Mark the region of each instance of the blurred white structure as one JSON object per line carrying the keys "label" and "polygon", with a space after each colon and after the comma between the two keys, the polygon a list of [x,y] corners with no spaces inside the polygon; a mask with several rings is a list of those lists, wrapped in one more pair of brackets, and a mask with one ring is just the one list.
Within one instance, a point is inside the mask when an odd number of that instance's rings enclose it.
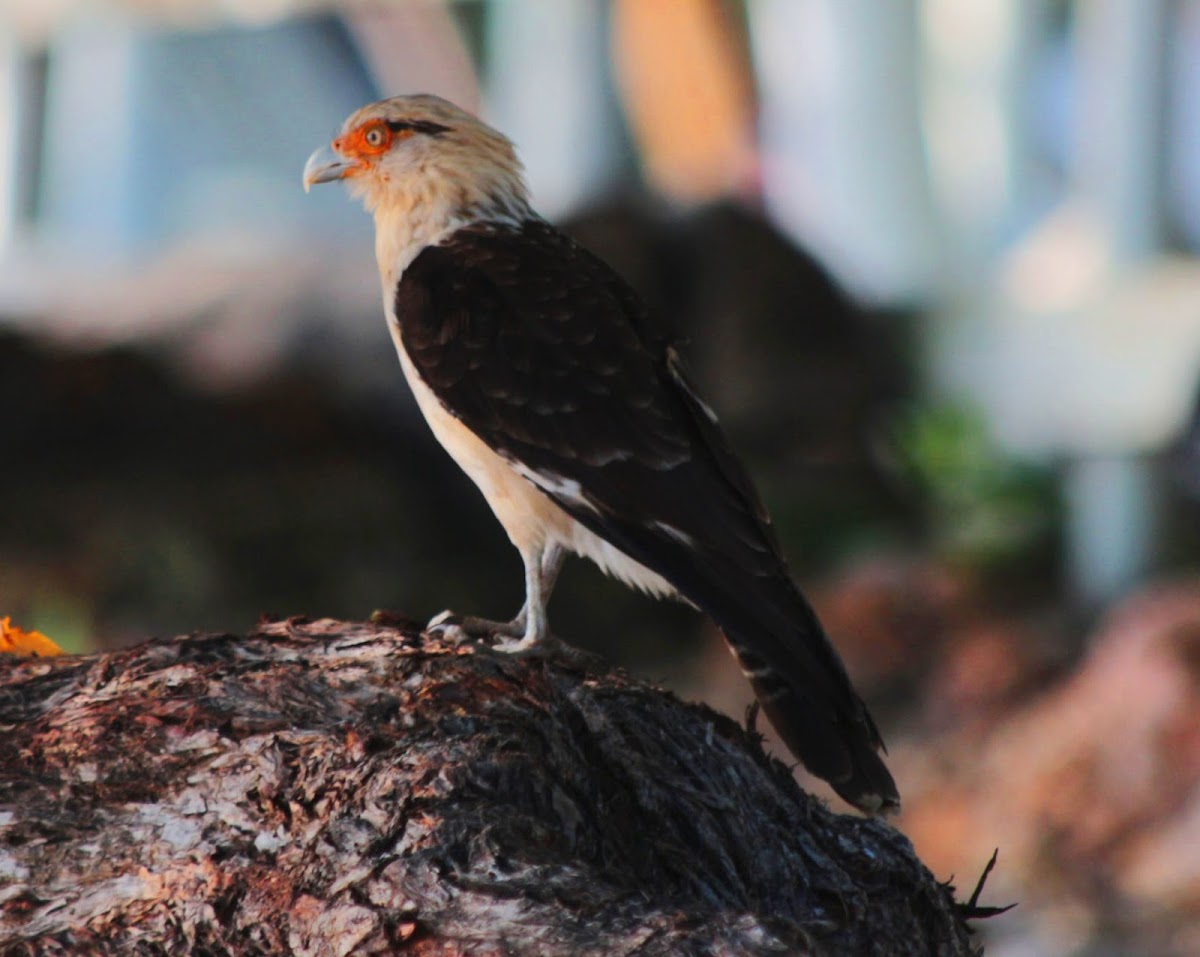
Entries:
{"label": "blurred white structure", "polygon": [[[0,47],[0,309],[0,322],[21,323],[43,335],[96,344],[126,341],[175,345],[170,353],[205,382],[259,374],[278,357],[321,334],[352,349],[382,335],[381,324],[349,321],[378,315],[369,218],[339,190],[304,195],[299,173],[309,152],[332,138],[349,112],[381,95],[370,63],[388,51],[377,77],[402,89],[427,89],[469,103],[479,101],[473,64],[450,8],[436,0],[422,0],[360,14],[230,20],[207,4],[184,3],[102,16],[100,4],[62,3],[26,32],[11,31]],[[12,9],[0,7],[0,25],[8,25]],[[269,15],[269,4],[252,8]]]}
{"label": "blurred white structure", "polygon": [[1168,3],[1157,0],[1097,0],[1077,6],[1074,39],[1076,113],[1065,200],[993,264],[992,275],[957,302],[932,340],[942,386],[982,402],[1001,441],[1025,455],[1065,462],[1070,574],[1080,597],[1095,602],[1112,598],[1146,572],[1154,562],[1156,490],[1148,456],[1163,449],[1183,429],[1200,375],[1200,266],[1193,260],[1164,257],[1163,199]]}

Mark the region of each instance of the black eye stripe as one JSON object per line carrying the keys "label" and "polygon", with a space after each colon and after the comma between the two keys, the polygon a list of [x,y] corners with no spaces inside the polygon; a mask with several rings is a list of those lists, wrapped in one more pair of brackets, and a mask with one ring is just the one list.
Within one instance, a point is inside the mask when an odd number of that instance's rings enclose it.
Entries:
{"label": "black eye stripe", "polygon": [[421,133],[432,136],[437,136],[449,132],[451,128],[429,121],[412,120],[414,121],[387,121],[386,125],[393,133],[406,132],[412,132]]}

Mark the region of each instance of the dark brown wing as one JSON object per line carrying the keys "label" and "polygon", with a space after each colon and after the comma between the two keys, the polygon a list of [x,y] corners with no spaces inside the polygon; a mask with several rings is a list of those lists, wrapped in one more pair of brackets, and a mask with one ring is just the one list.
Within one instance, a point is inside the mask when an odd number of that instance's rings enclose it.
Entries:
{"label": "dark brown wing", "polygon": [[447,409],[582,524],[664,578],[722,626],[774,724],[808,768],[831,782],[848,801],[867,807],[896,804],[896,787],[877,753],[879,736],[814,614],[792,581],[754,488],[706,407],[697,399],[665,338],[652,329],[636,296],[607,265],[543,222],[531,221],[519,228],[493,225],[467,227],[415,257],[397,286],[394,307],[406,351],[418,373]]}

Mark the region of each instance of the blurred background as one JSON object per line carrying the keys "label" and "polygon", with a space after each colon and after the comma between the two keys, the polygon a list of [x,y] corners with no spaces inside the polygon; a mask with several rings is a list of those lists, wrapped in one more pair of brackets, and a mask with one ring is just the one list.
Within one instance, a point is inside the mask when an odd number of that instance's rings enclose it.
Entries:
{"label": "blurred background", "polygon": [[[414,0],[355,4],[290,0],[0,0],[0,612],[78,652],[194,630],[246,631],[262,613],[363,617],[382,607],[423,620],[444,608],[508,618],[522,601],[521,564],[476,491],[433,442],[408,393],[382,320],[370,219],[336,187],[301,192],[300,167],[358,105],[395,92],[435,91],[479,112],[518,142],[539,210],[613,263],[685,340],[695,375],[760,484],[795,568],[882,725],[907,810],[899,822],[935,873],[967,894],[994,847],[1001,856],[982,901],[1020,907],[979,927],[991,955],[1192,955],[1200,952],[1200,5],[1192,0]],[[574,561],[553,602],[556,631],[677,690],[740,716],[751,695],[711,627],[690,611],[639,597]]]}

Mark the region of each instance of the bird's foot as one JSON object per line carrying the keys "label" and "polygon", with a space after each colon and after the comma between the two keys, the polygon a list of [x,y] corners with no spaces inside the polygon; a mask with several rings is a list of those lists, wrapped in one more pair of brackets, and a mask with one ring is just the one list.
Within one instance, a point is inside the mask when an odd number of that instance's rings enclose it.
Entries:
{"label": "bird's foot", "polygon": [[458,615],[448,610],[437,615],[428,622],[425,632],[454,645],[473,644],[476,649],[519,659],[533,659],[563,664],[578,670],[593,672],[610,670],[610,666],[599,656],[572,646],[547,632],[531,632],[527,625],[525,609],[510,622],[498,622],[476,617]]}
{"label": "bird's foot", "polygon": [[565,643],[551,635],[537,636],[524,634],[519,636],[511,636],[503,637],[488,646],[490,650],[517,658],[542,658],[557,653],[560,647],[566,647]]}
{"label": "bird's foot", "polygon": [[528,634],[518,638],[514,637],[504,638],[490,645],[481,646],[492,652],[502,654],[513,658],[540,660],[563,665],[579,670],[592,672],[610,670],[607,662],[598,655],[573,646],[550,634],[538,636]]}
{"label": "bird's foot", "polygon": [[425,631],[456,645],[487,638],[514,639],[524,635],[526,628],[525,617],[523,612],[511,621],[500,622],[472,616],[461,616],[447,609],[433,617],[426,626]]}

